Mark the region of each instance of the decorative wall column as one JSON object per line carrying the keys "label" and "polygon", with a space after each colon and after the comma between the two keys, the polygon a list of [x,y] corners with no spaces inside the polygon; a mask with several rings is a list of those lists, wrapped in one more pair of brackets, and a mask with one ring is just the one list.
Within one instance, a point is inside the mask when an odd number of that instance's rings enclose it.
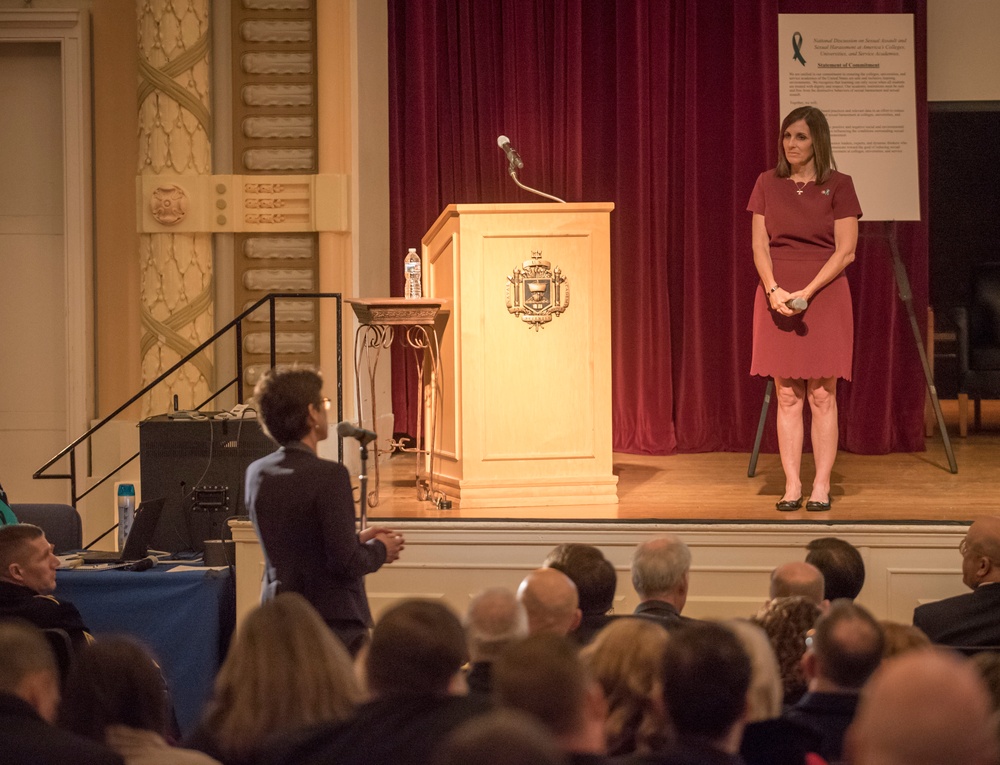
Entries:
{"label": "decorative wall column", "polygon": [[[148,195],[140,194],[139,206],[145,205],[160,231],[140,233],[142,339],[141,344],[142,385],[148,384],[213,334],[212,235],[206,231],[170,232],[171,227],[189,228],[182,225],[192,203],[185,179],[211,175],[211,119],[209,89],[209,0],[137,0],[139,65],[139,188],[152,188]],[[191,409],[202,403],[214,389],[214,372],[211,352],[198,355],[150,393],[142,403],[142,417],[168,411],[176,394],[180,409]]]}

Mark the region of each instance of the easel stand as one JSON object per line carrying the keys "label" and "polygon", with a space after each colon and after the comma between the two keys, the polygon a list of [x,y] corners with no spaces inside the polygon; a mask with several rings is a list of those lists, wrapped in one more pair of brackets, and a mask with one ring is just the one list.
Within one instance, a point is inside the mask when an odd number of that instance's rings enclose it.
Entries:
{"label": "easel stand", "polygon": [[[949,464],[950,472],[954,474],[958,472],[957,464],[944,419],[925,348],[922,339],[912,301],[912,293],[907,271],[899,252],[896,221],[885,221],[884,235],[889,244],[892,257],[894,273],[899,297],[906,308],[916,348],[922,364],[927,390],[936,418]],[[748,478],[755,476],[761,440],[774,387],[774,379],[768,379],[754,445],[748,468]]]}

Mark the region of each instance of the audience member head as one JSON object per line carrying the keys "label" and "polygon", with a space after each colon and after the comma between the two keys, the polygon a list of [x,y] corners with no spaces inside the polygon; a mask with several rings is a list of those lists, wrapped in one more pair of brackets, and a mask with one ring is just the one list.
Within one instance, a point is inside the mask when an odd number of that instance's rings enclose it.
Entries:
{"label": "audience member head", "polygon": [[751,621],[762,627],[769,638],[779,665],[782,678],[785,705],[794,704],[806,691],[807,681],[802,669],[801,660],[805,650],[805,638],[809,630],[813,628],[821,612],[820,608],[812,601],[800,596],[770,600]]}
{"label": "audience member head", "polygon": [[277,443],[283,445],[302,440],[310,431],[310,406],[317,410],[324,406],[322,395],[322,379],[318,372],[309,368],[271,369],[262,375],[255,386],[254,395],[264,429]]}
{"label": "audience member head", "polygon": [[614,756],[634,753],[645,754],[662,749],[671,739],[662,701],[662,661],[669,634],[663,627],[653,621],[637,618],[621,618],[610,623],[579,654],[594,678],[602,687],[609,708],[605,728],[608,754]]}
{"label": "audience member head", "polygon": [[687,545],[677,537],[670,534],[639,544],[634,552],[631,566],[632,584],[641,601],[658,600],[672,603],[678,611],[682,611],[687,597],[691,559],[691,554]]}
{"label": "audience member head", "polygon": [[803,562],[793,561],[781,565],[773,570],[771,576],[769,597],[773,599],[782,597],[803,596],[822,607],[824,603],[824,581],[823,574],[813,565]]}
{"label": "audience member head", "polygon": [[984,516],[976,519],[970,527],[959,548],[962,555],[963,582],[971,589],[976,589],[980,584],[1000,582],[1000,517]]}
{"label": "audience member head", "polygon": [[201,727],[214,741],[223,759],[237,759],[250,753],[269,737],[287,734],[314,724],[339,721],[348,717],[361,698],[351,659],[343,645],[304,597],[296,593],[282,593],[258,607],[247,616],[236,635],[215,681],[213,697],[209,704]]}
{"label": "audience member head", "polygon": [[879,625],[882,630],[884,640],[883,659],[893,658],[908,651],[930,647],[932,642],[923,631],[913,626],[887,620],[880,620]]}
{"label": "audience member head", "polygon": [[606,614],[612,609],[617,582],[617,577],[614,567],[605,557],[599,548],[584,544],[569,543],[560,545],[552,550],[543,563],[543,567],[556,569],[570,578],[577,588],[580,609],[584,615],[597,614]]}
{"label": "audience member head", "polygon": [[807,641],[807,651],[804,658],[804,671],[810,682],[810,690],[825,692],[852,691],[860,689],[881,663],[884,647],[884,638],[879,624],[866,609],[846,599],[834,602],[827,613],[817,620],[813,633]]}
{"label": "audience member head", "polygon": [[0,620],[0,692],[20,698],[32,707],[40,717],[48,722],[54,722],[60,697],[58,670],[54,656],[42,631],[29,623],[18,619]]}
{"label": "audience member head", "polygon": [[378,697],[402,693],[429,693],[442,694],[451,691],[453,681],[467,659],[467,650],[463,628],[457,616],[446,605],[428,600],[408,600],[395,605],[384,612],[374,628],[365,661],[366,674],[369,690]]}
{"label": "audience member head", "polygon": [[853,600],[857,597],[863,586],[865,578],[865,568],[863,559],[859,551],[851,543],[836,537],[825,537],[812,540],[807,546],[806,562],[813,565],[822,572],[825,584],[824,598],[829,601],[845,598]]}
{"label": "audience member head", "polygon": [[993,651],[983,651],[970,657],[971,664],[976,669],[989,693],[993,710],[1000,713],[1000,653]]}
{"label": "audience member head", "polygon": [[0,527],[0,580],[26,587],[40,594],[50,594],[56,589],[56,570],[60,562],[54,553],[54,547],[47,540],[41,528],[30,524],[18,524]]}
{"label": "audience member head", "polygon": [[511,709],[500,709],[474,718],[458,728],[446,739],[433,760],[433,765],[529,765],[564,765],[565,758],[550,732],[539,722],[527,714]]}
{"label": "audience member head", "polygon": [[546,633],[560,635],[566,635],[579,625],[582,615],[578,605],[578,595],[576,587],[568,576],[553,568],[537,569],[526,576],[519,586],[517,597],[526,610],[530,634]]}
{"label": "audience member head", "polygon": [[77,653],[66,681],[59,713],[59,726],[103,744],[108,726],[119,725],[166,734],[168,723],[168,698],[163,678],[155,662],[148,652],[134,640],[124,637],[100,638]]}
{"label": "audience member head", "polygon": [[577,752],[603,752],[605,747],[604,726],[606,715],[606,704],[599,685],[593,680],[579,656],[576,646],[564,637],[543,633],[533,635],[506,648],[493,666],[493,686],[495,698],[501,705],[525,712],[541,722],[555,737],[564,751]]}
{"label": "audience member head", "polygon": [[846,760],[853,765],[984,765],[995,763],[997,750],[994,733],[990,700],[982,681],[971,664],[955,654],[932,648],[910,652],[885,662],[862,692],[861,701],[845,740]]}
{"label": "audience member head", "polygon": [[511,591],[504,588],[492,588],[484,591],[471,600],[465,619],[465,628],[469,653],[471,662],[491,662],[496,659],[502,649],[511,642],[524,638],[528,633],[527,615],[524,608]]}
{"label": "audience member head", "polygon": [[672,633],[665,650],[663,671],[664,699],[668,716],[680,740],[699,739],[730,753],[738,751],[747,712],[747,697],[752,675],[751,661],[736,635],[721,624],[709,622],[695,622]]}
{"label": "audience member head", "polygon": [[750,658],[752,669],[751,685],[748,694],[748,722],[756,722],[779,717],[782,711],[783,693],[783,686],[781,674],[775,654],[767,635],[761,627],[746,620],[738,619],[727,622],[726,626],[734,632]]}

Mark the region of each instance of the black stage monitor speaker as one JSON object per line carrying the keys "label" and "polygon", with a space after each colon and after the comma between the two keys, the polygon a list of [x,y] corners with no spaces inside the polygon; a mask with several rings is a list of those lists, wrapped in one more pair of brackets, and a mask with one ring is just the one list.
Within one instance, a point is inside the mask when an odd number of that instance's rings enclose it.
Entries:
{"label": "black stage monitor speaker", "polygon": [[250,418],[216,419],[210,415],[199,419],[167,415],[152,417],[140,423],[140,470],[142,495],[148,497],[166,497],[166,502],[150,548],[173,552],[204,550],[204,540],[229,538],[228,518],[247,514],[243,497],[245,473],[250,463],[275,451],[278,446],[264,434],[258,419]]}

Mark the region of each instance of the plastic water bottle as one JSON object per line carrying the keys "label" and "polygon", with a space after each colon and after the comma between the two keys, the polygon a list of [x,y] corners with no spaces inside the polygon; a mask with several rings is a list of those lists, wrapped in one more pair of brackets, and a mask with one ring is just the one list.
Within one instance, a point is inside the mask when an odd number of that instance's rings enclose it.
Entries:
{"label": "plastic water bottle", "polygon": [[129,483],[123,483],[118,485],[117,494],[118,522],[118,551],[123,549],[129,532],[133,522],[135,510],[135,488],[133,484]]}
{"label": "plastic water bottle", "polygon": [[410,247],[404,261],[404,294],[407,299],[419,299],[422,297],[421,274],[421,260],[415,248]]}

